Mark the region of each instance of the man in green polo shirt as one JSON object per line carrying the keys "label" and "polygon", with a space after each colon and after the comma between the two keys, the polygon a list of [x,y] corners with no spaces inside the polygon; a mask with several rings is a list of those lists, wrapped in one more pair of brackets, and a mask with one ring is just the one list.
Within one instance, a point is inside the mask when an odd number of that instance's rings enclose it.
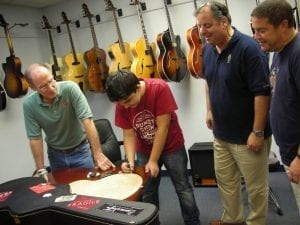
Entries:
{"label": "man in green polo shirt", "polygon": [[25,73],[25,77],[29,85],[34,92],[28,95],[25,99],[23,105],[24,117],[26,130],[32,152],[35,162],[37,171],[41,169],[45,168],[43,146],[43,133],[48,150],[48,157],[51,170],[76,167],[89,168],[99,167],[103,171],[115,166],[102,152],[97,131],[92,118],[92,112],[85,97],[76,83],[69,81],[56,82],[48,68],[42,64],[31,64]]}

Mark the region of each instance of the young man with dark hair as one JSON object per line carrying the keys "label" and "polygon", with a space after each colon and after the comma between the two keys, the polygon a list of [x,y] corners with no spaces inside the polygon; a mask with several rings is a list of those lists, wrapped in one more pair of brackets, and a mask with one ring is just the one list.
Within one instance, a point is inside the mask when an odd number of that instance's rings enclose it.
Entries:
{"label": "young man with dark hair", "polygon": [[199,211],[197,207],[192,188],[188,180],[187,165],[188,158],[184,144],[184,139],[175,110],[177,110],[177,106],[170,89],[166,82],[160,79],[146,79],[140,80],[130,71],[121,70],[109,76],[106,82],[106,91],[107,95],[112,102],[116,102],[115,124],[123,129],[124,146],[128,162],[122,164],[123,171],[128,172],[133,171],[135,164],[135,155],[137,159],[137,164],[145,166],[146,173],[150,173],[151,177],[149,181],[143,189],[142,201],[154,204],[159,208],[159,203],[158,190],[160,182],[162,165],[165,166],[174,186],[179,199],[182,214],[185,225],[199,225]]}

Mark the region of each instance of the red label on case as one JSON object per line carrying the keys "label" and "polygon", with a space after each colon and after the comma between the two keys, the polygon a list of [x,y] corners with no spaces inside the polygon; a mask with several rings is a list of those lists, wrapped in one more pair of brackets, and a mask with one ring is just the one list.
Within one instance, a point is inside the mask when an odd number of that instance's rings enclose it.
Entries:
{"label": "red label on case", "polygon": [[100,199],[98,199],[91,197],[83,196],[79,196],[72,202],[68,204],[68,207],[71,208],[75,209],[82,210],[86,211],[92,208],[96,205],[100,203]]}
{"label": "red label on case", "polygon": [[29,189],[38,194],[39,194],[55,189],[56,187],[50,184],[46,183],[42,183],[31,187],[29,187]]}
{"label": "red label on case", "polygon": [[8,197],[12,194],[12,191],[9,191],[5,192],[0,192],[0,202],[2,202],[6,201]]}

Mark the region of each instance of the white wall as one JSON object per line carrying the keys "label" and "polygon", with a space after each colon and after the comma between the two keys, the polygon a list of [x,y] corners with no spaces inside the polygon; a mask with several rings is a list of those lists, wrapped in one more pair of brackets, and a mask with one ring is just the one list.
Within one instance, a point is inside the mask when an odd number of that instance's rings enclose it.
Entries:
{"label": "white wall", "polygon": [[[11,34],[15,53],[23,61],[22,71],[33,62],[47,62],[51,55],[47,32],[41,29],[41,15],[46,15],[50,24],[54,27],[62,22],[61,12],[65,11],[71,21],[80,20],[81,27],[77,28],[71,23],[71,29],[76,51],[82,53],[92,47],[92,40],[87,18],[83,18],[81,4],[88,2],[88,8],[94,15],[100,14],[101,22],[95,25],[95,29],[99,46],[106,50],[110,44],[117,40],[116,30],[112,18],[112,13],[105,10],[104,1],[92,0],[87,1],[75,0],[67,0],[63,3],[43,9],[37,9],[22,7],[13,7],[5,5],[0,5],[0,12],[11,25],[15,23],[29,23],[28,27],[16,27],[11,30]],[[8,97],[7,109],[0,112],[0,183],[23,176],[30,176],[34,169],[34,165],[24,128],[22,106],[23,98],[13,99]],[[185,136],[187,150],[194,142],[211,141],[213,137],[210,130],[205,126],[205,106],[204,81],[190,76],[179,83],[169,82],[179,107],[178,116]],[[172,0],[172,4],[169,9],[175,34],[181,35],[182,49],[187,52],[188,48],[185,36],[185,31],[196,23],[193,15],[194,5],[192,0]],[[141,37],[142,33],[135,6],[130,6],[128,1],[112,0],[115,7],[123,9],[123,16],[118,19],[124,41],[131,42]],[[147,10],[143,16],[149,40],[154,42],[157,34],[167,29],[167,23],[162,0],[146,0]],[[233,20],[233,25],[243,32],[252,34],[249,26],[250,12],[255,6],[255,0],[228,0],[228,4]],[[113,121],[114,115],[114,105],[108,101],[105,94],[93,93],[87,93],[87,97],[94,114],[94,118],[107,118]],[[70,51],[70,45],[65,25],[61,25],[62,32],[58,34],[53,30],[53,36],[57,55],[61,57]],[[0,59],[1,63],[5,62],[5,57],[9,55],[4,33],[0,33]],[[121,130],[115,127],[116,134],[121,140]],[[4,73],[0,68],[0,81],[4,81]],[[207,1],[197,1],[198,6]],[[273,150],[278,152],[277,148],[273,143]],[[109,65],[109,59],[107,55],[107,62]]]}

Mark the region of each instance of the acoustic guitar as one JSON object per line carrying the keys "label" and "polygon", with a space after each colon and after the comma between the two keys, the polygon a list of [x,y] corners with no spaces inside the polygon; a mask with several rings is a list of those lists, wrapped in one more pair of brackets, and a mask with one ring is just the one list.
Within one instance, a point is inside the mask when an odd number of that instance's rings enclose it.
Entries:
{"label": "acoustic guitar", "polygon": [[0,83],[0,111],[4,110],[6,107],[7,100],[6,95],[6,93],[4,87],[3,88],[1,81]]}
{"label": "acoustic guitar", "polygon": [[[201,38],[200,35],[199,30],[197,25],[195,25],[187,30],[186,33],[186,37],[189,48],[187,59],[187,66],[190,73],[193,77],[197,79],[202,77],[202,49],[204,42]],[[194,0],[194,5],[195,9],[197,9],[197,5],[196,0]]]}
{"label": "acoustic guitar", "polygon": [[44,26],[45,27],[41,28],[47,30],[50,43],[51,50],[52,56],[51,61],[50,59],[50,64],[53,76],[56,81],[62,81],[63,71],[62,59],[57,57],[52,36],[51,30],[54,28],[50,25],[46,16],[42,16],[42,18]]}
{"label": "acoustic guitar", "polygon": [[130,44],[131,51],[133,56],[133,61],[130,69],[137,77],[142,78],[160,78],[160,77],[157,71],[155,50],[156,50],[155,42],[149,43],[144,23],[140,6],[140,4],[139,0],[131,0],[130,4],[132,5],[136,5],[137,10],[142,29],[143,33],[143,38],[141,38],[134,42]]}
{"label": "acoustic guitar", "polygon": [[157,35],[157,45],[159,46],[160,52],[157,65],[158,71],[161,77],[166,80],[179,82],[186,77],[188,71],[187,70],[186,58],[183,52],[180,47],[180,35],[174,35],[173,29],[167,4],[167,0],[163,0],[168,23],[168,29],[165,31]]}
{"label": "acoustic guitar", "polygon": [[65,72],[63,78],[63,80],[70,80],[78,84],[81,89],[84,93],[87,89],[87,85],[85,80],[85,76],[87,71],[84,65],[84,61],[83,56],[81,53],[76,53],[71,33],[70,28],[70,26],[71,20],[68,19],[66,13],[62,12],[61,16],[62,14],[63,21],[62,23],[66,25],[67,29],[72,52],[67,54],[63,56],[63,63],[65,67]]}
{"label": "acoustic guitar", "polygon": [[104,93],[105,91],[105,83],[108,75],[108,71],[109,69],[106,63],[106,54],[104,50],[98,47],[98,44],[94,27],[92,20],[93,15],[90,12],[87,5],[86,4],[82,4],[83,12],[83,16],[88,18],[92,36],[94,47],[89,50],[85,52],[84,53],[84,59],[87,65],[87,79],[90,92],[91,91],[99,92]]}
{"label": "acoustic guitar", "polygon": [[2,65],[5,75],[4,81],[4,85],[6,92],[9,97],[14,98],[20,97],[24,95],[28,92],[28,84],[24,76],[21,71],[21,62],[20,58],[16,57],[14,51],[12,43],[9,32],[8,24],[5,20],[2,14],[0,14],[0,24],[4,29],[5,35],[10,53],[10,56],[6,57],[6,63],[3,63]]}
{"label": "acoustic guitar", "polygon": [[121,33],[116,13],[116,9],[113,5],[111,1],[112,0],[105,0],[106,6],[106,10],[108,11],[112,11],[118,37],[118,41],[111,45],[110,46],[108,50],[108,53],[111,60],[111,63],[109,67],[109,73],[112,73],[117,71],[121,69],[125,69],[129,70],[131,66],[132,60],[131,54],[130,51],[130,47],[129,43],[124,42]]}

